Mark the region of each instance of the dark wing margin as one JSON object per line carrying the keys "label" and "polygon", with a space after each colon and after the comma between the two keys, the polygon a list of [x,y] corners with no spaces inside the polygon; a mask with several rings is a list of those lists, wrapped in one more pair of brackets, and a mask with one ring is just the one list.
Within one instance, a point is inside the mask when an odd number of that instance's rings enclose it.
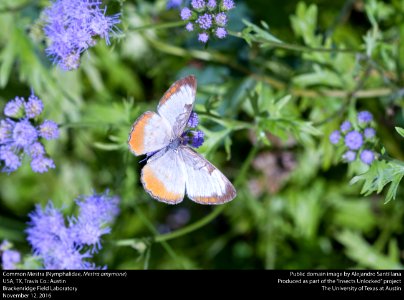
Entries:
{"label": "dark wing margin", "polygon": [[175,82],[166,92],[161,99],[157,108],[159,115],[166,119],[171,126],[175,137],[181,136],[186,126],[194,105],[197,85],[196,79],[192,74]]}

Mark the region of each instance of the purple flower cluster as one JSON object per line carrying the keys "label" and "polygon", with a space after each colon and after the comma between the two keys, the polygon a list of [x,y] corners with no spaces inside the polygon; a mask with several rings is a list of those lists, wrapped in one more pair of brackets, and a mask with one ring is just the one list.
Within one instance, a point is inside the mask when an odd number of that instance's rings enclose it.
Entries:
{"label": "purple flower cluster", "polygon": [[49,40],[49,45],[45,52],[64,70],[78,69],[80,62],[80,55],[86,50],[96,44],[96,38],[99,37],[105,39],[106,43],[110,43],[109,36],[116,28],[116,24],[120,23],[119,14],[110,16],[106,16],[106,7],[100,8],[102,2],[97,0],[53,0],[51,6],[45,10],[45,24],[44,31]]}
{"label": "purple flower cluster", "polygon": [[4,240],[0,246],[1,257],[1,261],[2,269],[5,270],[12,270],[16,269],[16,264],[20,263],[21,259],[21,255],[18,251],[12,250],[10,249],[12,245],[6,240]]}
{"label": "purple flower cluster", "polygon": [[30,157],[31,161],[31,167],[34,172],[41,173],[46,172],[51,168],[56,168],[53,160],[46,156],[44,147],[38,138],[42,138],[48,140],[56,139],[60,136],[57,124],[51,120],[46,120],[38,126],[35,126],[36,120],[43,110],[43,102],[33,94],[26,101],[21,97],[17,97],[6,104],[4,108],[5,119],[0,120],[0,164],[3,164],[2,172],[11,172],[15,171],[21,166],[21,162],[24,154]]}
{"label": "purple flower cluster", "polygon": [[[198,130],[186,130],[182,135],[183,143],[184,145],[188,144],[195,148],[199,147],[203,144],[204,140],[204,134],[202,131]],[[199,125],[199,120],[198,115],[194,112],[192,112],[189,118],[187,125],[188,128],[195,128]]]}
{"label": "purple flower cluster", "polygon": [[41,258],[45,269],[98,269],[99,267],[87,260],[96,252],[101,249],[101,236],[110,232],[110,228],[107,225],[112,222],[119,212],[118,204],[119,198],[110,196],[106,193],[87,196],[82,196],[77,199],[76,203],[79,207],[79,212],[77,217],[68,218],[68,226],[66,226],[64,217],[61,211],[53,206],[52,202],[48,202],[44,210],[38,204],[35,210],[29,214],[30,219],[29,226],[26,231],[28,241],[32,246],[34,254]]}
{"label": "purple flower cluster", "polygon": [[196,30],[198,33],[198,40],[203,43],[207,43],[211,35],[223,40],[227,35],[226,25],[228,21],[227,12],[235,7],[234,0],[192,0],[190,8],[185,6],[180,13],[181,19],[188,22],[185,27],[188,32]]}
{"label": "purple flower cluster", "polygon": [[344,121],[340,127],[340,131],[336,130],[331,133],[329,137],[330,142],[335,145],[341,144],[346,148],[346,152],[343,155],[343,159],[348,162],[354,162],[358,157],[364,163],[370,165],[375,158],[375,154],[372,150],[366,149],[369,147],[375,136],[375,131],[373,127],[369,127],[373,117],[371,113],[367,111],[360,111],[357,116],[358,129],[356,130],[352,128],[354,126],[348,121]]}

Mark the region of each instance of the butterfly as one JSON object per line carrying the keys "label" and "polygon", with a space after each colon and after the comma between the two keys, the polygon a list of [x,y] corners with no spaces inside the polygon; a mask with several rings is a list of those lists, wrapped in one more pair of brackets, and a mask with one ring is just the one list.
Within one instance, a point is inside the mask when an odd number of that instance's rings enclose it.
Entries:
{"label": "butterfly", "polygon": [[229,180],[212,164],[187,144],[184,137],[184,132],[192,112],[195,99],[197,82],[195,76],[188,76],[175,82],[166,92],[161,99],[157,107],[157,112],[148,111],[142,114],[134,123],[128,139],[129,148],[137,156],[147,154],[147,162],[141,171],[141,181],[145,190],[155,199],[170,204],[176,204],[182,201],[186,192],[189,199],[201,204],[222,204],[232,200],[236,197],[236,190]]}

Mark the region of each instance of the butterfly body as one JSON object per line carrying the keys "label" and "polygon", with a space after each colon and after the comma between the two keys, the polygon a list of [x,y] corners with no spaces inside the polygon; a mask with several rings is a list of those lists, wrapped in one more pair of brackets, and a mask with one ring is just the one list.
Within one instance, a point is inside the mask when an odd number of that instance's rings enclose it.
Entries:
{"label": "butterfly body", "polygon": [[176,204],[182,201],[186,191],[187,197],[198,203],[205,204],[223,204],[235,198],[236,192],[232,184],[221,172],[202,156],[188,146],[185,130],[192,111],[196,92],[196,79],[192,76],[188,76],[174,83],[161,99],[157,108],[157,113],[148,111],[139,117],[134,124],[128,140],[130,150],[136,155],[147,155],[147,163],[141,171],[141,181],[146,191],[155,199],[170,204]]}

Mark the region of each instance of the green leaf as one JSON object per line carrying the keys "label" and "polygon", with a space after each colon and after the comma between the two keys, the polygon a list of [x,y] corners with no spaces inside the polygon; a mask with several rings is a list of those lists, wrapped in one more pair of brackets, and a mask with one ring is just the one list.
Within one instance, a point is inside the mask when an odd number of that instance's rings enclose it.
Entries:
{"label": "green leaf", "polygon": [[282,41],[267,31],[266,30],[268,30],[267,26],[264,25],[265,30],[260,28],[260,27],[246,20],[242,20],[244,21],[242,22],[248,26],[242,31],[242,36],[246,41],[247,43],[251,45],[251,41],[260,42],[263,46],[268,45],[272,45],[275,43],[279,44],[284,42]]}
{"label": "green leaf", "polygon": [[404,138],[404,129],[400,127],[395,127],[396,131]]}
{"label": "green leaf", "polygon": [[293,78],[293,83],[300,86],[325,85],[324,86],[343,88],[344,84],[339,76],[335,72],[325,69],[320,68],[319,66],[314,66],[314,72],[298,75]]}
{"label": "green leaf", "polygon": [[94,147],[102,150],[109,151],[113,151],[118,150],[124,148],[124,145],[120,144],[104,143],[98,142],[93,143]]}
{"label": "green leaf", "polygon": [[231,159],[231,149],[232,141],[230,137],[228,136],[227,135],[224,142],[225,150],[227,155],[226,159],[229,160]]}
{"label": "green leaf", "polygon": [[305,42],[305,44],[314,47],[321,45],[321,37],[314,35],[317,27],[317,6],[313,4],[308,6],[303,2],[299,2],[297,6],[295,15],[290,17],[291,23],[293,30],[297,36],[302,37]]}
{"label": "green leaf", "polygon": [[336,235],[337,240],[344,245],[347,256],[358,263],[360,267],[366,267],[376,269],[401,269],[404,267],[398,260],[379,252],[371,245],[358,233],[351,231],[346,230],[346,231],[341,232]]}
{"label": "green leaf", "polygon": [[364,181],[361,193],[367,196],[374,192],[379,194],[387,184],[391,183],[387,192],[385,200],[385,203],[395,199],[398,187],[400,182],[404,176],[404,166],[394,162],[374,161],[369,168],[368,171],[360,175],[356,176],[351,179],[350,184],[354,184],[360,181]]}
{"label": "green leaf", "polygon": [[4,49],[3,50],[0,55],[0,87],[5,87],[7,84],[15,58],[15,38],[11,38]]}

